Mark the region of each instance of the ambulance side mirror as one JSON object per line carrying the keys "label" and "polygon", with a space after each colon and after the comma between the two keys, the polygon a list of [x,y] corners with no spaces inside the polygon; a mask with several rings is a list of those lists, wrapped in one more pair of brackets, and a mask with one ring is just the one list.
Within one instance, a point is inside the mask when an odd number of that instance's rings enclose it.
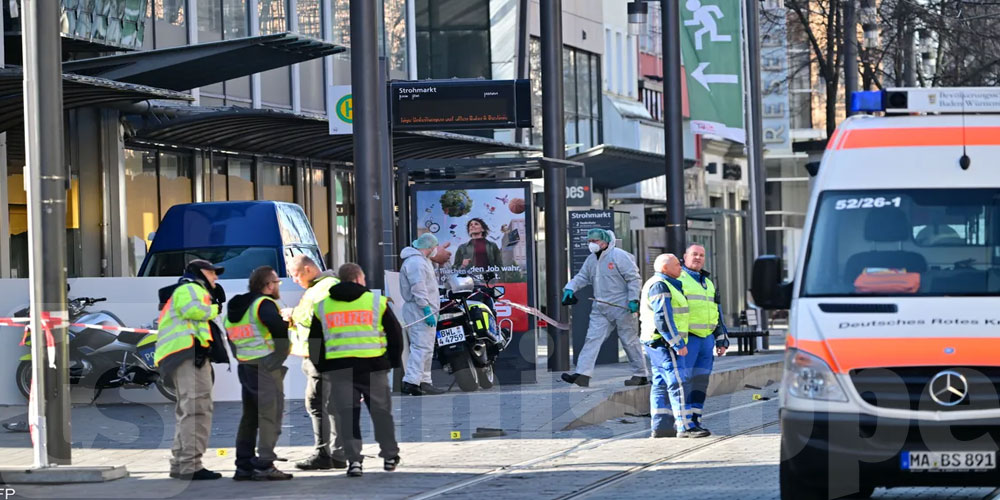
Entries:
{"label": "ambulance side mirror", "polygon": [[782,263],[781,259],[773,255],[762,255],[754,261],[750,290],[753,297],[754,305],[763,309],[787,309],[791,307],[792,282],[781,282]]}

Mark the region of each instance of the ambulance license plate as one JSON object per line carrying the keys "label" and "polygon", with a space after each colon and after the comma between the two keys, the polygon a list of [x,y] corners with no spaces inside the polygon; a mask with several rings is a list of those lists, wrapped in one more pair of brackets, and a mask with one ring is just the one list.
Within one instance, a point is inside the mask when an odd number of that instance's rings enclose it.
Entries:
{"label": "ambulance license plate", "polygon": [[921,451],[904,451],[901,455],[901,469],[913,471],[957,471],[980,470],[992,470],[996,468],[996,453],[992,451],[931,452]]}
{"label": "ambulance license plate", "polygon": [[437,338],[439,346],[449,345],[461,342],[465,340],[464,328],[461,326],[457,326],[438,331]]}

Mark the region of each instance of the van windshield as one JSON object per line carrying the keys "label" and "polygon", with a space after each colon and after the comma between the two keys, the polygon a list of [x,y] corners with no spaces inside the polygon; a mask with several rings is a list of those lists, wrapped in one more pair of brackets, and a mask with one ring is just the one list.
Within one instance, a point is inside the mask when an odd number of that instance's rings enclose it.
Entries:
{"label": "van windshield", "polygon": [[195,259],[203,259],[224,267],[223,279],[247,279],[256,267],[267,265],[278,270],[276,249],[269,247],[210,247],[158,252],[151,255],[143,272],[142,276],[182,276],[187,263]]}
{"label": "van windshield", "polygon": [[868,295],[897,296],[1000,295],[1000,189],[915,189],[887,191],[832,191],[822,193],[818,202],[806,259],[802,296],[845,296]]}

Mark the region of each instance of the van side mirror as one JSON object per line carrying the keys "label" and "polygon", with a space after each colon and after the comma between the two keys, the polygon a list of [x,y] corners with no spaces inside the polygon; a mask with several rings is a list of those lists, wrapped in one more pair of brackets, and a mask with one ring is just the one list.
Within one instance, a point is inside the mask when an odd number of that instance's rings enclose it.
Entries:
{"label": "van side mirror", "polygon": [[787,309],[791,307],[792,282],[781,282],[782,260],[775,255],[762,255],[754,261],[750,290],[756,306],[765,309]]}
{"label": "van side mirror", "polygon": [[154,240],[156,232],[154,231],[155,232],[150,232],[147,237],[147,241],[153,242],[152,241]]}

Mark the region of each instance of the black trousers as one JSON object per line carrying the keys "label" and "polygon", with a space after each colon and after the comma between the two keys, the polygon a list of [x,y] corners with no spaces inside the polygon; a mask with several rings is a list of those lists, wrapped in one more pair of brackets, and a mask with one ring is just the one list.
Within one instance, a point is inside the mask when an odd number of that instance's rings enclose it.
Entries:
{"label": "black trousers", "polygon": [[342,440],[348,462],[362,462],[361,411],[360,401],[363,396],[373,422],[375,439],[380,445],[379,457],[388,458],[396,457],[399,453],[392,413],[391,389],[389,383],[389,370],[371,372],[357,371],[351,369],[323,372],[324,400],[331,414],[336,414],[335,419],[337,436]]}
{"label": "black trousers", "polygon": [[281,432],[281,427],[284,405],[283,381],[287,368],[282,366],[277,370],[269,371],[252,364],[239,364],[238,375],[242,388],[242,415],[236,435],[236,468],[246,470],[271,468],[276,457],[274,450]]}

